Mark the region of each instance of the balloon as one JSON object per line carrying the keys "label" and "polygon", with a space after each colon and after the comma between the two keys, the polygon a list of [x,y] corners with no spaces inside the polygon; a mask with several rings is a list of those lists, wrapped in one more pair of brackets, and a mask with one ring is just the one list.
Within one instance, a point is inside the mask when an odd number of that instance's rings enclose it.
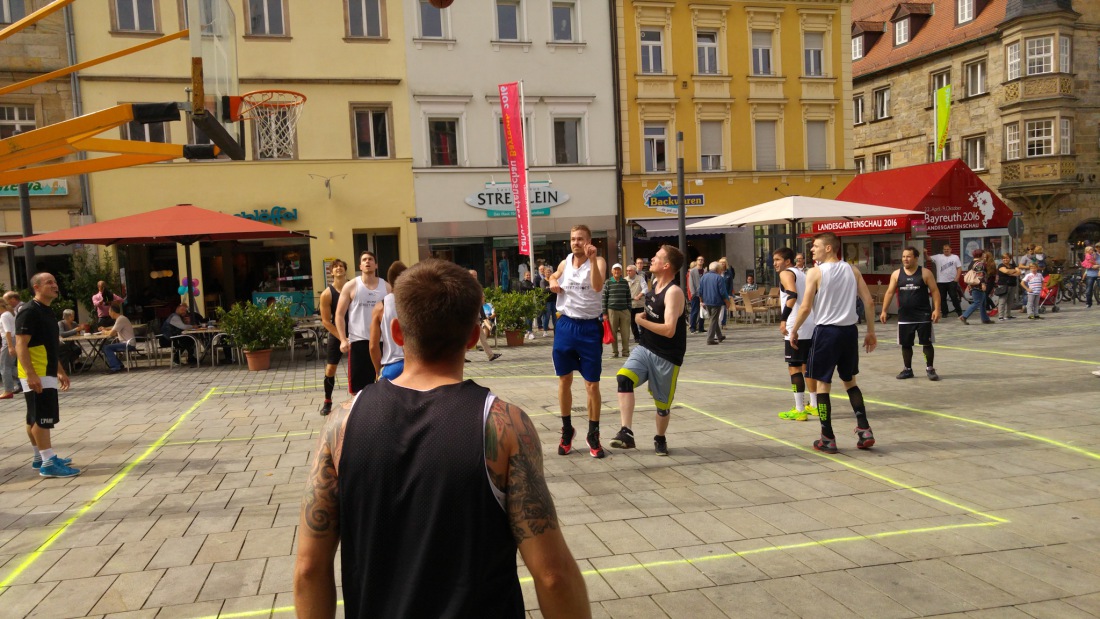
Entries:
{"label": "balloon", "polygon": [[198,286],[200,283],[201,282],[197,279],[192,279],[191,284],[194,286]]}
{"label": "balloon", "polygon": [[178,289],[178,294],[183,295],[187,294],[187,286],[183,286],[181,285]]}
{"label": "balloon", "polygon": [[200,293],[200,289],[197,287],[196,287],[192,289],[193,296],[198,296],[202,293]]}

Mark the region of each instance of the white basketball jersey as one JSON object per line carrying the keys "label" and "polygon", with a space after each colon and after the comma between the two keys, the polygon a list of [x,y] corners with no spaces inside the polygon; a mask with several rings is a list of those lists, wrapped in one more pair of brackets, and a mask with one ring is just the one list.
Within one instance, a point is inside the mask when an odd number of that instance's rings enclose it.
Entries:
{"label": "white basketball jersey", "polygon": [[[801,270],[795,267],[789,267],[787,270],[793,273],[796,280],[795,291],[797,295],[791,316],[797,315],[801,308],[804,299],[806,282],[805,275]],[[811,339],[815,326],[814,313],[811,311],[810,315],[804,323],[799,328],[796,339],[801,340]],[[788,298],[788,294],[786,290],[781,288],[780,297],[780,307],[785,309]],[[784,340],[791,340],[791,335],[789,332]],[[788,322],[792,322],[789,318]]]}
{"label": "white basketball jersey", "polygon": [[821,274],[821,279],[815,297],[813,309],[817,325],[849,326],[857,323],[856,301],[858,289],[854,271],[849,263],[842,261],[835,262],[823,262],[817,266]]}

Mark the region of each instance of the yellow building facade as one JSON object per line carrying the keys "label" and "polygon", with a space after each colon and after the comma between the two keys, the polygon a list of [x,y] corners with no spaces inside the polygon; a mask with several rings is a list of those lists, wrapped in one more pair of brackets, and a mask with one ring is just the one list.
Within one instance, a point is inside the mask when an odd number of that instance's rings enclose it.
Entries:
{"label": "yellow building facade", "polygon": [[[383,269],[393,261],[415,262],[417,246],[410,145],[402,11],[395,5],[350,2],[294,3],[287,1],[259,3],[225,2],[235,13],[239,93],[262,89],[293,90],[308,97],[291,146],[265,147],[254,122],[245,122],[242,140],[247,154],[245,160],[174,161],[90,174],[91,209],[98,222],[187,202],[222,213],[254,217],[315,237],[301,242],[206,243],[192,248],[193,275],[201,281],[200,311],[250,298],[256,292],[295,292],[294,298],[312,307],[325,285],[328,259],[339,258],[349,263],[352,277],[357,270],[359,251],[374,250]],[[84,109],[89,112],[126,102],[188,102],[191,83],[191,46],[184,38],[80,72]],[[184,29],[188,23],[184,0],[154,0],[150,3],[82,2],[73,5],[80,62]],[[162,301],[166,290],[174,294],[183,268],[183,250],[169,246],[120,249],[120,265],[127,268],[128,286],[145,301]],[[181,122],[125,126],[103,137],[191,144],[205,141],[184,112]]]}
{"label": "yellow building facade", "polygon": [[[675,219],[677,132],[681,133],[688,219],[717,215],[789,195],[836,196],[852,177],[852,146],[845,130],[851,118],[850,3],[846,1],[804,2],[737,1],[671,2],[655,0],[617,1],[618,79],[620,85],[624,215],[634,232],[634,250],[644,258],[662,242],[676,244],[670,220]],[[708,261],[729,254],[739,273],[758,262],[760,249],[747,230],[732,234],[709,234],[690,237],[688,259],[702,253]]]}

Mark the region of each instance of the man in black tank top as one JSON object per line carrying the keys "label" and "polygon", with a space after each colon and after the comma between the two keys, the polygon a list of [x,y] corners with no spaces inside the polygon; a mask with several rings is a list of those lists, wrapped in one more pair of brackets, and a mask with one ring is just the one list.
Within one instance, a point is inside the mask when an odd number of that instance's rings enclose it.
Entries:
{"label": "man in black tank top", "polygon": [[294,585],[295,609],[299,617],[333,617],[337,603],[333,559],[340,546],[345,617],[525,617],[516,561],[517,548],[531,576],[543,617],[591,617],[584,579],[564,540],[543,472],[541,440],[533,423],[521,409],[495,398],[487,389],[463,378],[464,352],[478,340],[481,291],[465,270],[450,262],[426,259],[403,273],[394,292],[399,317],[393,340],[405,350],[405,370],[396,380],[366,385],[352,405],[338,407],[326,421],[304,493]]}
{"label": "man in black tank top", "polygon": [[906,247],[902,253],[903,268],[893,272],[884,298],[880,319],[883,324],[887,322],[887,308],[896,290],[898,294],[898,343],[902,349],[904,368],[895,378],[902,379],[913,378],[912,363],[914,341],[919,338],[926,360],[926,376],[933,381],[938,381],[939,377],[934,367],[934,343],[933,323],[939,322],[941,303],[940,292],[932,272],[918,265],[919,250],[914,247]]}
{"label": "man in black tank top", "polygon": [[332,393],[334,388],[336,371],[342,356],[338,329],[335,324],[336,308],[343,286],[347,283],[346,276],[347,266],[345,262],[339,259],[335,259],[330,267],[333,278],[333,283],[327,286],[320,296],[320,311],[322,324],[328,333],[326,348],[326,362],[324,380],[324,401],[320,411],[320,415],[328,415],[332,408]]}

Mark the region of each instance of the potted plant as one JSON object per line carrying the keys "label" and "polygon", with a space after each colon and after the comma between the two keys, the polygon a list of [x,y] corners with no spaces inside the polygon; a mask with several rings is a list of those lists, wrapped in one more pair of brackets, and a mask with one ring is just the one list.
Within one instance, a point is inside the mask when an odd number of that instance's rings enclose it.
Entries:
{"label": "potted plant", "polygon": [[531,322],[539,315],[545,306],[545,291],[538,289],[525,292],[507,292],[493,295],[492,303],[497,317],[497,328],[505,332],[507,346],[522,346],[524,342],[524,333],[530,329]]}
{"label": "potted plant", "polygon": [[295,320],[290,316],[289,302],[284,301],[268,306],[261,306],[248,302],[237,303],[228,312],[222,308],[217,308],[219,328],[229,335],[233,342],[243,350],[250,370],[269,370],[272,348],[290,341],[294,333]]}

